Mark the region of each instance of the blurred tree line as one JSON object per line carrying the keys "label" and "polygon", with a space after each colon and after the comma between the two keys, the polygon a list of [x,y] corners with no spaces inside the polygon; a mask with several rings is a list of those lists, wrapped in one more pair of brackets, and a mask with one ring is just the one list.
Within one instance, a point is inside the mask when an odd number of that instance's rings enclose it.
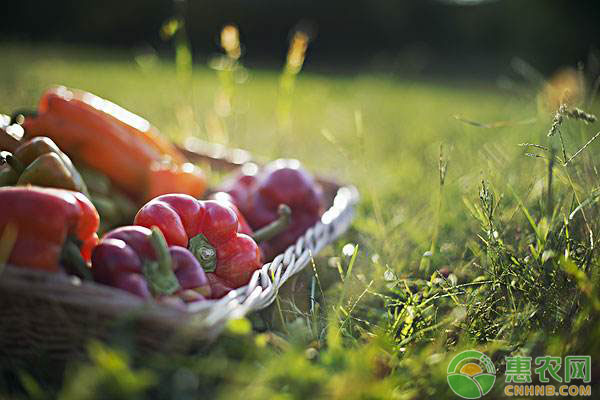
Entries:
{"label": "blurred tree line", "polygon": [[[288,43],[290,30],[299,25],[315,37],[310,47],[310,61],[341,67],[380,65],[393,65],[410,70],[460,68],[470,63],[470,71],[475,66],[508,61],[514,56],[524,58],[543,71],[550,71],[558,66],[584,60],[600,38],[600,1],[546,0],[504,0],[479,2],[475,0],[354,0],[270,0],[189,0],[185,7],[187,31],[194,53],[200,55],[218,51],[218,34],[225,23],[234,23],[239,26],[248,62],[266,62],[283,59]],[[171,48],[159,38],[161,24],[176,12],[178,0],[116,0],[88,1],[66,0],[59,1],[19,0],[5,5],[8,14],[0,26],[1,37],[6,41],[53,42],[107,46],[132,47],[150,45],[161,52]]]}

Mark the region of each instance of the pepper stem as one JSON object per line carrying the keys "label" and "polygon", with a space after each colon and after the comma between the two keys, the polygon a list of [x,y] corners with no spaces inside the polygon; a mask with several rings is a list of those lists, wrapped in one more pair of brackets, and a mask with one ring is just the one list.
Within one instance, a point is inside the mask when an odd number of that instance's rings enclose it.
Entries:
{"label": "pepper stem", "polygon": [[215,272],[217,265],[217,253],[215,248],[211,245],[206,236],[200,233],[189,240],[188,248],[200,263],[205,272]]}
{"label": "pepper stem", "polygon": [[278,213],[279,215],[278,219],[263,227],[258,230],[254,233],[253,238],[256,242],[260,242],[268,240],[282,232],[287,228],[291,221],[292,212],[289,206],[285,204],[280,204],[278,208]]}
{"label": "pepper stem", "polygon": [[158,295],[170,295],[180,289],[179,283],[172,269],[172,259],[169,252],[167,243],[160,229],[154,226],[150,238],[151,244],[156,254],[157,260],[145,260],[143,264],[143,272],[149,287],[153,294]]}
{"label": "pepper stem", "polygon": [[7,164],[19,175],[23,172],[25,168],[21,162],[9,152],[5,151],[1,151],[3,152],[0,152],[0,164],[6,163]]}
{"label": "pepper stem", "polygon": [[92,280],[91,272],[87,264],[83,258],[79,247],[76,242],[78,240],[69,236],[64,245],[61,257],[61,261],[68,271],[76,275],[85,280]]}

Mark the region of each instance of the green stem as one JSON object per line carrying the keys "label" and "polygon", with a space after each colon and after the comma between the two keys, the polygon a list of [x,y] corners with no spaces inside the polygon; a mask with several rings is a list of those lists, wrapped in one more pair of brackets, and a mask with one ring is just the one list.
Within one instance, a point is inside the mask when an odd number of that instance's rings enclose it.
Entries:
{"label": "green stem", "polygon": [[152,246],[155,251],[158,258],[159,266],[162,272],[172,272],[172,260],[168,249],[168,245],[165,238],[160,229],[154,226],[152,229],[152,233],[150,238]]}
{"label": "green stem", "polygon": [[172,269],[172,259],[169,252],[167,243],[161,231],[156,227],[152,227],[152,233],[150,237],[151,244],[157,256],[157,260],[145,260],[143,264],[143,272],[149,287],[154,295],[170,295],[180,289],[179,283]]}
{"label": "green stem", "polygon": [[68,271],[75,274],[81,278],[85,280],[92,280],[91,272],[81,254],[79,246],[76,243],[72,238],[68,238],[63,248],[63,252],[61,258],[62,263],[70,270]]}
{"label": "green stem", "polygon": [[260,242],[268,240],[282,232],[290,225],[292,212],[289,206],[285,204],[280,204],[278,208],[278,212],[279,216],[277,220],[274,221],[262,228],[258,230],[254,233],[253,238],[256,242]]}

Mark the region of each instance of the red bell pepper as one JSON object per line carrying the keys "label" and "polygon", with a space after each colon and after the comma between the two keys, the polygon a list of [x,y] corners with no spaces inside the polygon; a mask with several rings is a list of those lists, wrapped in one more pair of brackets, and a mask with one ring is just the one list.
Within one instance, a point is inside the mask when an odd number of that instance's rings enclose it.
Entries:
{"label": "red bell pepper", "polygon": [[314,179],[300,164],[297,160],[280,159],[272,162],[260,170],[249,168],[242,168],[242,173],[227,183],[221,188],[231,196],[232,200],[249,222],[251,229],[259,229],[278,219],[280,204],[287,204],[291,210],[291,222],[285,230],[271,239],[262,242],[261,246],[266,260],[270,260],[291,245],[310,227],[318,221],[322,212],[323,197],[321,188]]}
{"label": "red bell pepper", "polygon": [[156,226],[162,231],[169,245],[187,247],[198,260],[206,272],[211,283],[211,287],[217,286],[226,288],[213,293],[213,298],[225,294],[228,290],[240,287],[248,283],[254,271],[262,266],[259,247],[251,237],[240,232],[240,223],[234,210],[222,202],[212,200],[201,201],[185,194],[169,194],[160,196],[152,200],[142,207],[135,217],[134,224],[148,227]]}
{"label": "red bell pepper", "polygon": [[235,204],[232,196],[227,193],[223,192],[218,192],[211,195],[210,199],[218,201],[218,202],[231,208],[235,213],[238,219],[239,225],[238,232],[245,234],[252,237],[254,236],[254,232],[243,215]]}
{"label": "red bell pepper", "polygon": [[194,256],[185,248],[178,246],[168,246],[160,230],[153,228],[153,230],[140,226],[124,226],[108,232],[94,249],[92,255],[92,272],[94,279],[98,282],[122,289],[145,299],[156,297],[160,299],[169,298],[182,301],[186,303],[203,300],[205,296],[210,296],[210,287],[204,271]]}
{"label": "red bell pepper", "polygon": [[28,187],[0,187],[0,235],[7,231],[17,232],[7,260],[0,260],[18,266],[57,272],[61,270],[61,265],[80,268],[79,273],[84,274],[88,271],[83,261],[89,260],[91,247],[97,242],[96,232],[99,225],[99,215],[91,203],[82,193],[60,189],[26,186]]}

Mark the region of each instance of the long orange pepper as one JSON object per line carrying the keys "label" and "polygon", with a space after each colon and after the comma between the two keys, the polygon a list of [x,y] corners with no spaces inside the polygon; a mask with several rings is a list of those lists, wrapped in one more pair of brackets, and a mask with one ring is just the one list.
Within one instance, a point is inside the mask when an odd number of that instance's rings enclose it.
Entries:
{"label": "long orange pepper", "polygon": [[[187,162],[185,158],[173,144],[161,136],[158,130],[143,118],[125,109],[114,103],[88,92],[75,89],[68,89],[72,94],[72,100],[79,101],[89,106],[114,118],[114,122],[120,125],[134,136],[140,139],[148,144],[157,151],[163,155],[167,155],[174,162],[179,164]],[[46,96],[43,96],[40,104],[40,109],[44,109]]]}
{"label": "long orange pepper", "polygon": [[26,116],[23,125],[27,136],[49,135],[69,156],[104,173],[119,187],[139,201],[145,201],[159,194],[170,193],[183,193],[198,197],[202,195],[206,186],[206,181],[201,171],[190,163],[186,163],[183,155],[170,143],[159,136],[158,131],[145,120],[114,104],[90,93],[59,87],[46,91],[41,98],[37,115]]}

